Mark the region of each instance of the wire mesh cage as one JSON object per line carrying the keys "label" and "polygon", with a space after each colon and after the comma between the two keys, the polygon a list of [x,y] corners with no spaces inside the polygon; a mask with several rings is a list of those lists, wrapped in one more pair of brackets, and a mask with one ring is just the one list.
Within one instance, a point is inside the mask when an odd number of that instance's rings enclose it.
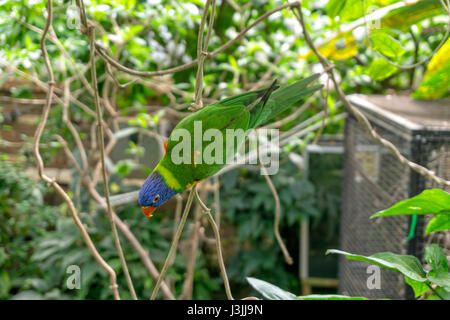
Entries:
{"label": "wire mesh cage", "polygon": [[[342,250],[356,254],[369,255],[379,252],[391,252],[399,254],[410,254],[422,259],[426,242],[434,241],[425,237],[426,216],[418,216],[416,225],[409,239],[408,235],[411,231],[411,216],[398,216],[369,219],[372,214],[405,199],[416,195],[426,188],[438,187],[429,181],[399,162],[392,153],[372,139],[353,116],[349,116],[346,121],[345,134],[345,143],[343,194],[340,246]],[[402,154],[412,161],[427,167],[446,179],[450,179],[450,100],[428,101],[417,101],[405,96],[351,95],[350,102],[365,114],[377,132],[384,138],[392,142]],[[381,279],[379,288],[368,285],[368,279],[372,273],[367,263],[350,260],[341,257],[339,263],[339,293],[354,296],[363,296],[373,299],[385,298],[396,299],[408,299],[414,297],[412,291],[405,283],[402,275],[385,269],[380,270]]]}

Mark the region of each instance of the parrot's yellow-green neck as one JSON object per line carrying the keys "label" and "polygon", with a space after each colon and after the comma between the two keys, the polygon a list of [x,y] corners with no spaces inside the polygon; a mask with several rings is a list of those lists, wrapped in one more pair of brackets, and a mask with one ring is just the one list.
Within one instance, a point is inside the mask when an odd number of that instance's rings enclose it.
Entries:
{"label": "parrot's yellow-green neck", "polygon": [[154,170],[159,172],[163,178],[167,186],[174,190],[179,191],[184,190],[186,186],[182,186],[175,176],[174,176],[172,172],[163,166],[161,162],[156,166]]}

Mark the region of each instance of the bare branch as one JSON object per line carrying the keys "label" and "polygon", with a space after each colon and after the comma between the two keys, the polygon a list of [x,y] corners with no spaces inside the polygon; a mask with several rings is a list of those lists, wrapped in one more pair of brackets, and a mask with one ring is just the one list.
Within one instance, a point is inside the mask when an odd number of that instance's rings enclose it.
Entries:
{"label": "bare branch", "polygon": [[134,300],[137,300],[137,298],[132,281],[130,276],[117,231],[109,198],[109,190],[105,162],[105,156],[104,135],[102,111],[100,106],[96,72],[95,59],[95,51],[94,47],[95,41],[95,27],[90,27],[88,34],[90,38],[90,50],[91,72],[92,84],[94,91],[94,99],[96,110],[99,135],[98,134],[99,145],[102,167],[102,175],[108,215],[116,248],[117,249],[122,266],[131,295]]}
{"label": "bare branch", "polygon": [[71,199],[58,183],[49,177],[44,172],[44,164],[39,151],[39,143],[48,118],[48,114],[52,103],[53,92],[55,83],[53,73],[46,48],[45,43],[46,35],[52,23],[53,13],[52,0],[48,0],[47,5],[47,14],[46,23],[40,43],[43,57],[46,67],[48,75],[48,89],[46,101],[43,111],[42,119],[37,128],[34,138],[34,152],[37,162],[39,176],[46,182],[49,183],[64,200],[67,204],[77,227],[78,227],[87,246],[96,260],[105,270],[108,274],[110,279],[110,287],[113,293],[114,299],[120,299],[116,279],[116,275],[114,271],[104,259],[100,255],[80,219],[79,219],[77,211]]}
{"label": "bare branch", "polygon": [[286,261],[289,265],[293,265],[293,260],[288,251],[281,237],[279,230],[279,223],[281,211],[280,201],[279,198],[278,193],[272,182],[262,161],[261,158],[260,152],[258,152],[258,158],[262,172],[271,191],[273,195],[275,202],[274,230],[275,236]]}
{"label": "bare branch", "polygon": [[[197,110],[203,107],[202,95],[203,87],[203,72],[204,62],[208,54],[207,50],[208,48],[210,37],[211,36],[216,4],[215,0],[206,0],[206,2],[202,18],[200,25],[198,36],[197,47],[197,52],[198,68],[196,77],[195,92],[195,102],[191,105],[192,110]],[[211,1],[212,1],[212,11],[210,16],[206,39],[203,45],[203,35],[207,17]]]}

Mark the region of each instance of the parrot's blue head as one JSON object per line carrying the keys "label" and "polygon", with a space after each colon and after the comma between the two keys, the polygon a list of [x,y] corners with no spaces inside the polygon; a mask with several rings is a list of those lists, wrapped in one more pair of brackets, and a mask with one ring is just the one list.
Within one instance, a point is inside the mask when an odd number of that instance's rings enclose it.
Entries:
{"label": "parrot's blue head", "polygon": [[169,187],[168,187],[160,173],[154,170],[146,180],[140,190],[138,200],[143,212],[147,217],[151,217],[153,212],[161,205],[174,196],[177,192]]}

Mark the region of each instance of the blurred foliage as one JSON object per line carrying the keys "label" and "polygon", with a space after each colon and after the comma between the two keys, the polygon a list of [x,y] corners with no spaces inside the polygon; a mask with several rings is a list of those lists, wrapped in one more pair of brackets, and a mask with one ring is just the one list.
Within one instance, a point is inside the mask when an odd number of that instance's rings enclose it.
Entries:
{"label": "blurred foliage", "polygon": [[[398,64],[409,65],[429,57],[442,40],[448,18],[439,0],[425,0],[392,10],[380,20],[370,24],[367,35],[364,23],[354,24],[363,18],[365,5],[367,13],[399,2],[394,0],[340,0],[324,1],[304,0],[303,5],[308,31],[321,52],[336,65],[337,78],[346,93],[405,93],[417,98],[449,97],[449,40],[426,64],[410,70],[401,70],[379,57],[381,53]],[[23,172],[23,168],[0,162],[0,298],[110,298],[106,277],[88,252],[64,205],[45,205],[43,199],[48,192],[46,186],[32,182]],[[85,1],[88,16],[97,22],[97,41],[108,53],[127,67],[145,71],[163,69],[189,62],[196,58],[197,33],[204,1],[132,0]],[[224,246],[234,248],[226,257],[231,281],[244,292],[249,290],[244,277],[257,276],[295,292],[299,290],[296,266],[286,266],[273,234],[274,201],[266,182],[257,172],[241,169],[222,176],[223,231],[230,229],[233,237],[224,239]],[[285,10],[270,16],[225,51],[205,63],[204,97],[213,100],[238,93],[251,87],[269,71],[284,84],[323,70],[316,57],[310,53],[301,35],[301,28],[290,10]],[[319,239],[326,232],[331,239],[322,239],[320,248],[330,243],[338,230],[339,192],[339,169],[332,164],[315,162],[311,172],[321,172],[304,178],[296,166],[286,160],[277,175],[271,177],[280,195],[282,210],[281,232],[292,254],[298,253],[298,221],[303,216],[310,216]],[[45,0],[0,0],[0,86],[12,77],[23,78],[19,71],[44,81],[47,77],[39,45],[40,35],[31,26],[43,29]],[[147,105],[182,106],[193,101],[196,67],[156,80],[174,89],[168,92],[139,81],[116,91],[113,101],[121,115],[134,117],[128,123],[132,130],[115,134],[126,137],[138,136],[137,129],[155,131],[164,111],[148,115]],[[62,46],[46,41],[58,84],[83,69],[89,59],[88,39],[76,29],[76,8],[71,0],[55,0],[53,28]],[[238,13],[226,0],[218,1],[210,50],[216,49],[265,12],[286,2],[279,0],[235,0],[237,5],[244,9]],[[173,211],[163,210],[148,223],[142,223],[142,216],[134,205],[119,208],[118,214],[125,220],[160,268],[171,241],[167,231],[173,227]],[[99,250],[119,274],[120,288],[126,288],[105,215],[96,209],[73,170],[73,178],[68,189]],[[224,297],[220,275],[209,251],[203,245],[199,252],[195,274],[194,298]],[[139,168],[148,174],[149,169],[133,160],[149,157],[149,151],[142,148],[133,137],[126,147],[127,159],[107,163],[111,173],[110,186],[113,193],[131,191],[121,181]],[[47,144],[41,148],[46,164],[61,150],[59,144],[51,142],[55,132],[67,139],[70,148],[79,156],[69,132],[61,120],[62,108],[56,104],[52,109],[42,142]],[[134,251],[122,241],[138,296],[149,297],[153,283]],[[82,265],[82,289],[74,292],[65,288],[66,267],[76,262]],[[74,103],[70,103],[70,115],[83,140],[89,136],[81,130],[82,124],[94,121]],[[176,293],[180,294],[185,265],[183,257],[179,256],[170,272]],[[77,92],[80,101],[92,108],[93,101],[83,82],[75,77],[70,85],[71,93]],[[319,96],[302,116],[284,125],[281,129],[286,130],[322,110],[323,101]],[[11,87],[9,94],[13,97],[33,98],[31,86],[24,84]],[[314,137],[314,133],[289,144],[284,151],[299,153]],[[332,90],[328,98],[329,114],[335,114],[341,105]],[[105,86],[105,64],[100,59],[97,63],[100,92]],[[34,164],[30,146],[24,146],[20,160],[25,164]],[[324,134],[341,132],[343,120],[336,125],[325,127]],[[0,130],[12,130],[3,113],[0,117]],[[131,80],[119,71],[116,75],[121,84]],[[12,66],[19,70],[14,73],[5,72]],[[121,290],[122,297],[128,298],[126,290]],[[286,110],[279,118],[287,115],[293,110]],[[319,79],[326,84],[326,75]]]}
{"label": "blurred foliage", "polygon": [[[273,195],[264,178],[258,170],[254,171],[243,169],[225,173],[221,178],[222,187],[221,194],[222,204],[226,214],[224,221],[236,227],[233,243],[236,248],[234,255],[228,261],[228,271],[230,280],[242,285],[246,283],[246,276],[252,276],[259,277],[282,284],[290,288],[299,288],[298,278],[295,271],[299,268],[287,265],[275,238],[273,223],[274,223],[275,203]],[[298,225],[302,217],[317,216],[319,212],[317,207],[313,184],[301,178],[299,168],[291,162],[286,162],[280,169],[277,174],[270,177],[280,197],[281,215],[280,224],[282,237],[287,240],[287,245],[293,255],[296,257],[298,237]],[[227,238],[227,242],[232,240]]]}
{"label": "blurred foliage", "polygon": [[42,278],[46,275],[50,275],[46,269],[41,270],[39,266],[33,262],[33,256],[39,245],[39,240],[51,233],[55,228],[55,222],[59,216],[58,208],[44,204],[44,197],[46,190],[45,185],[32,182],[19,168],[2,161],[0,165],[0,266],[0,299],[10,298],[16,293],[24,291],[30,292],[38,287],[42,289],[39,293],[34,291],[35,295],[56,294],[45,290],[49,288]]}
{"label": "blurred foliage", "polygon": [[[111,299],[112,295],[107,283],[107,274],[97,263],[84,243],[80,233],[70,216],[66,205],[50,206],[44,202],[47,190],[44,184],[34,182],[22,172],[20,168],[0,161],[0,244],[0,299]],[[142,223],[140,214],[133,206],[122,208],[119,214],[134,232],[143,246],[151,249],[151,257],[155,263],[162,265],[171,242],[162,235],[160,228],[172,228],[172,222],[159,215],[150,223]],[[118,283],[121,288],[126,288],[126,282],[122,274],[121,265],[109,230],[109,224],[104,211],[92,211],[89,215],[81,209],[80,217],[86,225],[87,229],[98,250],[118,274]],[[121,241],[138,297],[150,297],[154,282],[135,251],[128,244],[126,240]],[[211,295],[220,291],[219,278],[210,276],[204,256],[199,254],[194,277],[197,281],[192,296],[197,299],[209,299]],[[176,283],[175,292],[180,295],[184,269],[184,258],[179,255],[169,273],[169,278]],[[67,290],[66,281],[70,275],[66,271],[70,265],[79,265],[81,272],[81,286],[79,290]],[[131,299],[128,290],[121,290],[122,299]],[[49,193],[50,198],[56,196]]]}

